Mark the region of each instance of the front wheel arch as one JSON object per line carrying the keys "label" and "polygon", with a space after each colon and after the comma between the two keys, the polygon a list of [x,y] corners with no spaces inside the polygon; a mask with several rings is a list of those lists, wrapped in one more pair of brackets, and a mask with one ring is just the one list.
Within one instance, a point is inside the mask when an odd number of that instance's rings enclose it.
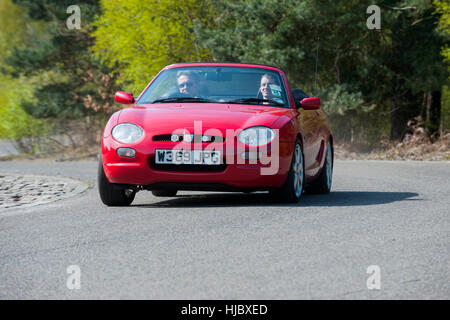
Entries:
{"label": "front wheel arch", "polygon": [[100,156],[98,167],[97,179],[99,194],[102,201],[105,205],[110,206],[129,206],[133,201],[135,197],[136,190],[129,189],[119,188],[114,184],[109,182],[105,174],[102,159]]}
{"label": "front wheel arch", "polygon": [[303,148],[300,140],[296,139],[294,146],[288,174],[284,183],[281,188],[275,188],[270,191],[271,196],[276,200],[280,202],[287,203],[297,203],[302,195],[305,185],[305,166]]}
{"label": "front wheel arch", "polygon": [[331,141],[328,141],[325,154],[324,155],[324,163],[321,169],[319,176],[312,182],[305,187],[305,192],[308,194],[327,194],[331,191],[333,171],[334,169],[334,149]]}

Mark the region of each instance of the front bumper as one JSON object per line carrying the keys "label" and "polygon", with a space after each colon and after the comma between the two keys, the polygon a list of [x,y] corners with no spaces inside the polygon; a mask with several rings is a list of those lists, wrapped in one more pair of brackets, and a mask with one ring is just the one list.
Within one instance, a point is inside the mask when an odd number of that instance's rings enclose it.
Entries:
{"label": "front bumper", "polygon": [[[278,160],[274,151],[272,155],[270,145],[267,149],[270,158],[265,157],[255,164],[245,163],[239,159],[242,149],[238,149],[238,145],[231,151],[225,149],[224,144],[216,143],[216,150],[222,150],[225,165],[221,167],[209,166],[203,166],[205,170],[201,169],[194,171],[190,168],[185,170],[180,166],[174,165],[170,168],[158,168],[154,163],[155,149],[173,149],[175,143],[168,141],[143,141],[136,144],[125,144],[117,142],[110,136],[102,139],[102,161],[106,177],[110,183],[137,185],[152,189],[152,186],[158,186],[170,185],[176,187],[178,182],[181,189],[200,189],[202,185],[208,188],[215,185],[232,188],[250,188],[261,189],[277,187],[281,187],[285,180],[289,169],[292,156],[292,144],[287,142],[279,142]],[[116,150],[121,147],[126,147],[136,149],[136,156],[132,158],[118,156]],[[202,144],[202,149],[214,147],[213,144]],[[245,147],[246,150],[256,149],[252,147]],[[193,148],[191,144],[185,147]]]}

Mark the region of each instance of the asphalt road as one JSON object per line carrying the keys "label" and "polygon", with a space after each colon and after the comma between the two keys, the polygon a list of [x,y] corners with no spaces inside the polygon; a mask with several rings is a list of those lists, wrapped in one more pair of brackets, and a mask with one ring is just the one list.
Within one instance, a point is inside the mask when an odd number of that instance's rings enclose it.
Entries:
{"label": "asphalt road", "polygon": [[[130,208],[107,208],[100,201],[96,186],[96,163],[92,162],[0,162],[0,171],[15,173],[64,176],[88,181],[92,186],[87,193],[49,204],[0,212],[0,299],[248,299],[450,299],[450,163],[355,161],[336,161],[332,193],[328,195],[304,196],[298,205],[280,205],[271,202],[265,193],[254,194],[182,192],[175,198],[156,198],[149,192],[140,192]],[[69,289],[67,268],[73,265],[80,267],[80,289]],[[380,289],[368,290],[367,279],[376,275],[367,273],[367,268],[373,265],[379,266]]]}

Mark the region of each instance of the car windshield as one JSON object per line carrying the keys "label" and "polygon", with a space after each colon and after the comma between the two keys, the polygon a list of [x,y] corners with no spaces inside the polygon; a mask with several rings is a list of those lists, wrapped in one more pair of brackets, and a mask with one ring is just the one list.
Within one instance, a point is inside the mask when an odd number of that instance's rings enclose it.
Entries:
{"label": "car windshield", "polygon": [[202,67],[182,67],[163,70],[142,95],[136,104],[140,105],[145,104],[179,102],[215,103],[238,104],[265,105],[277,107],[289,107],[286,91],[283,80],[279,73],[268,69],[241,67],[214,66]]}

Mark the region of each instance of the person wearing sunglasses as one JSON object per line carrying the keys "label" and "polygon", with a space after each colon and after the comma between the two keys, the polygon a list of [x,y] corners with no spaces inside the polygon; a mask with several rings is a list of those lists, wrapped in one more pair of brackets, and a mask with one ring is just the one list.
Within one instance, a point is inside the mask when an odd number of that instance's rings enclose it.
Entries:
{"label": "person wearing sunglasses", "polygon": [[191,71],[180,71],[177,75],[177,83],[178,89],[180,93],[187,94],[193,97],[199,97],[200,95],[200,78],[198,74]]}

